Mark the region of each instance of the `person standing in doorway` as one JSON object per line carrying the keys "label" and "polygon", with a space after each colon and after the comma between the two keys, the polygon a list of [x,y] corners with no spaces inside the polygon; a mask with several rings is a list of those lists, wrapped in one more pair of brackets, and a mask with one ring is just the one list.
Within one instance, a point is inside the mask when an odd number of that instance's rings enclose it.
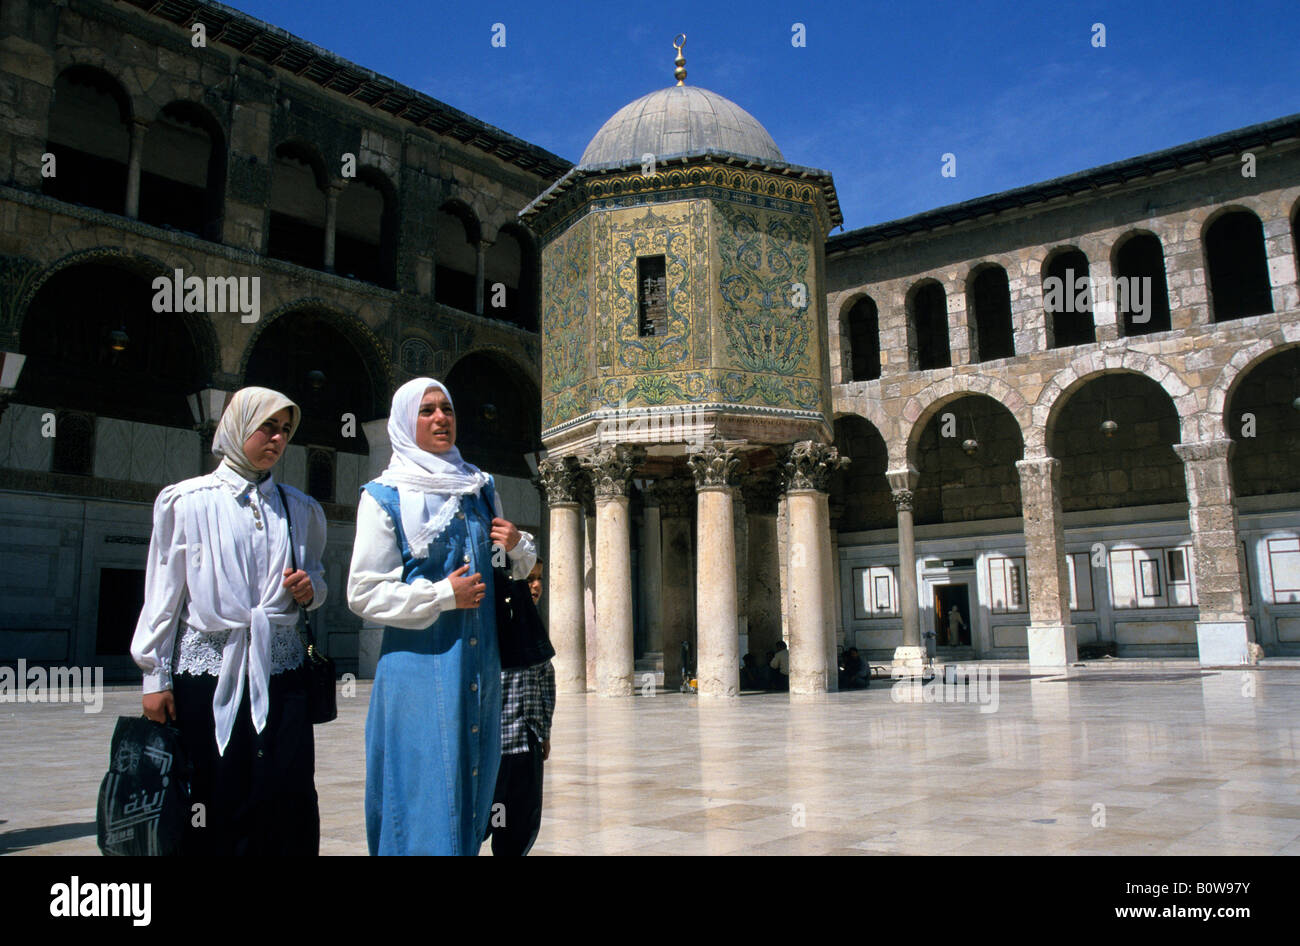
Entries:
{"label": "person standing in doorway", "polygon": [[961,613],[958,607],[954,605],[950,610],[948,621],[948,641],[950,646],[960,646],[962,643],[962,632],[966,626]]}

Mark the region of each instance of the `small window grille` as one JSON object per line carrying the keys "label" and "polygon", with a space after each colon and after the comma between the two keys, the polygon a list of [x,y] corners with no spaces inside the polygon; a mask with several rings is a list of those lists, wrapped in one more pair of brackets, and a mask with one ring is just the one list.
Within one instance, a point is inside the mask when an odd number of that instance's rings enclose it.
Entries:
{"label": "small window grille", "polygon": [[667,293],[665,257],[661,256],[639,257],[637,262],[638,272],[639,334],[642,338],[667,335]]}

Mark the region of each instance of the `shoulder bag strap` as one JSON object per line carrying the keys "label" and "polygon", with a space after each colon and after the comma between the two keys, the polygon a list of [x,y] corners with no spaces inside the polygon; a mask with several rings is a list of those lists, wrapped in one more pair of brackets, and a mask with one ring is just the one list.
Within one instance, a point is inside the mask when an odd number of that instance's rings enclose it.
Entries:
{"label": "shoulder bag strap", "polygon": [[[277,481],[276,485],[284,511],[289,537],[289,545],[291,560],[291,566],[294,571],[298,570],[292,522],[288,499],[282,485]],[[312,627],[310,615],[306,608],[300,605],[299,609],[306,627],[304,643],[310,656],[316,645],[314,631]]]}

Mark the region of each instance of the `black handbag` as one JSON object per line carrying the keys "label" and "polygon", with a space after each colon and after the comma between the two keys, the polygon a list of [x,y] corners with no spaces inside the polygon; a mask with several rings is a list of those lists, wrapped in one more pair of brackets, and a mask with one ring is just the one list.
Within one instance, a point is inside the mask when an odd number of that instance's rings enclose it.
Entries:
{"label": "black handbag", "polygon": [[190,815],[192,770],[178,729],[171,725],[154,722],[144,717],[119,717],[111,743],[110,766],[100,785],[96,818],[98,847],[105,856],[167,856],[179,854]]}
{"label": "black handbag", "polygon": [[507,570],[496,568],[493,575],[496,609],[496,619],[501,665],[503,669],[518,669],[544,662],[555,656],[555,651],[533,600],[526,580],[511,579]]}
{"label": "black handbag", "polygon": [[[334,661],[318,651],[309,612],[300,606],[301,621],[298,630],[306,649],[306,658],[304,664],[308,678],[308,707],[310,718],[314,724],[330,722],[337,718],[336,670]],[[298,570],[291,517],[288,500],[282,485],[277,484],[288,527],[291,564],[294,571]],[[303,624],[307,628],[304,635]]]}

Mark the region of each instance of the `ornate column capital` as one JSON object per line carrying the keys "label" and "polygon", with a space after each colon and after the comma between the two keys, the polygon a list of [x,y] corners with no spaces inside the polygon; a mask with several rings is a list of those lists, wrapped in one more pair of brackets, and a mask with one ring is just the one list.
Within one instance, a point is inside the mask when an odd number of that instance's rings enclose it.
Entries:
{"label": "ornate column capital", "polygon": [[692,482],[684,477],[676,476],[654,480],[650,490],[658,504],[662,518],[688,518],[694,505],[695,491]]}
{"label": "ornate column capital", "polygon": [[705,445],[688,455],[687,463],[693,475],[696,490],[729,489],[737,484],[736,472],[740,464],[740,455],[736,449],[723,446],[721,442],[713,442]]}
{"label": "ornate column capital", "polygon": [[814,490],[829,493],[831,476],[835,471],[848,465],[849,459],[840,457],[835,446],[811,441],[800,441],[789,446],[782,457],[785,491]]}
{"label": "ornate column capital", "polygon": [[606,447],[589,456],[582,458],[581,463],[591,477],[596,501],[626,497],[629,493],[634,472],[646,453],[644,448],[635,445],[620,444]]}
{"label": "ornate column capital", "polygon": [[784,489],[778,468],[770,468],[759,472],[749,472],[742,478],[741,485],[742,495],[748,512],[775,516],[780,495]]}
{"label": "ornate column capital", "polygon": [[538,465],[538,478],[545,493],[546,500],[549,506],[568,505],[578,505],[581,500],[582,471],[576,458],[570,457],[549,458],[542,460]]}
{"label": "ornate column capital", "polygon": [[1172,444],[1172,447],[1176,454],[1184,463],[1217,460],[1227,460],[1234,445],[1232,439],[1222,438],[1208,441]]}
{"label": "ornate column capital", "polygon": [[912,490],[908,489],[894,489],[891,493],[891,497],[897,511],[901,512],[905,511],[909,512],[913,511],[914,505],[914,494]]}

